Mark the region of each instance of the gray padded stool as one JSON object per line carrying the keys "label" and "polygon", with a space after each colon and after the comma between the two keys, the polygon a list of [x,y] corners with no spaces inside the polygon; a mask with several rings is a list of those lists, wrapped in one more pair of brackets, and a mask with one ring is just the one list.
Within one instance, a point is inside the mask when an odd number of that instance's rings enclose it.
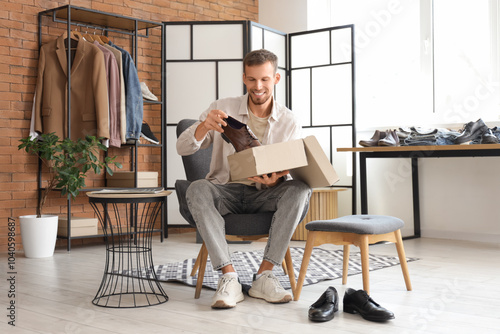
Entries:
{"label": "gray padded stool", "polygon": [[400,230],[405,224],[401,219],[389,216],[377,215],[351,215],[329,220],[322,220],[312,221],[306,224],[305,228],[309,231],[307,239],[300,271],[298,280],[294,294],[295,300],[299,300],[313,247],[328,243],[344,246],[343,259],[343,271],[342,284],[346,284],[347,279],[350,245],[354,245],[360,248],[362,265],[363,288],[369,295],[369,245],[384,241],[395,242],[407,290],[412,290],[404,248]]}

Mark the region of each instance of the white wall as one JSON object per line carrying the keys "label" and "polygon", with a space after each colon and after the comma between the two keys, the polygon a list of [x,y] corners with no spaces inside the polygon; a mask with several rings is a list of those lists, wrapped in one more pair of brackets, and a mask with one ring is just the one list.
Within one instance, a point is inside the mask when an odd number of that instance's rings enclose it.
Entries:
{"label": "white wall", "polygon": [[[498,176],[500,169],[500,158],[442,158],[438,159],[421,159],[419,167],[421,219],[422,236],[426,237],[493,242],[500,243],[500,180]],[[402,235],[412,234],[413,215],[412,211],[410,162],[406,159],[368,159],[368,166],[369,212],[375,214],[385,214],[397,216],[403,219],[407,224]],[[288,33],[330,26],[332,21],[325,13],[330,7],[330,0],[259,0],[259,23]],[[358,140],[371,138],[374,129],[366,129],[357,133]],[[341,213],[351,210],[342,199],[339,204]],[[317,20],[310,21],[314,11],[322,11]],[[357,80],[367,73],[357,71]],[[409,124],[419,126],[423,124]],[[373,112],[384,112],[380,110]]]}
{"label": "white wall", "polygon": [[315,0],[311,1],[307,0],[259,0],[259,23],[286,33],[290,33],[323,28],[331,26],[331,0]]}
{"label": "white wall", "polygon": [[291,33],[299,31],[303,31],[308,29],[307,22],[307,10],[308,0],[259,0],[259,23],[285,33]]}

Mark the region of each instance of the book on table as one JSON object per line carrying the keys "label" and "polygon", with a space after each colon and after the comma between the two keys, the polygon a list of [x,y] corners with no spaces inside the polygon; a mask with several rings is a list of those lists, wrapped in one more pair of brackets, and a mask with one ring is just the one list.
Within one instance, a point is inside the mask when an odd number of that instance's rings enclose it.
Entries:
{"label": "book on table", "polygon": [[106,188],[95,191],[92,193],[99,194],[156,194],[161,192],[164,191],[164,187],[142,187],[140,188]]}

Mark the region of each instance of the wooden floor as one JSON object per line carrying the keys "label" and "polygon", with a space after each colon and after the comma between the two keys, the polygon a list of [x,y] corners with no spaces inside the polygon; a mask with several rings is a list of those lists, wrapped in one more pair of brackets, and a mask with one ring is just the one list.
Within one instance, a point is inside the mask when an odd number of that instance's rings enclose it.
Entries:
{"label": "wooden floor", "polygon": [[[210,305],[213,290],[203,289],[200,300],[193,299],[194,288],[177,283],[162,283],[171,300],[161,305],[135,309],[109,309],[95,306],[91,303],[102,278],[105,250],[103,245],[89,245],[76,247],[69,253],[59,248],[51,259],[26,259],[21,252],[16,255],[15,299],[7,298],[9,286],[2,276],[1,306],[2,312],[0,333],[148,333],[364,333],[478,333],[500,333],[500,244],[488,244],[422,238],[404,241],[407,257],[419,257],[419,261],[408,263],[414,291],[407,292],[399,266],[371,272],[371,296],[377,302],[395,313],[396,319],[382,324],[365,321],[360,316],[342,313],[342,302],[333,320],[325,323],[311,323],[307,317],[307,309],[329,285],[337,288],[341,299],[346,288],[361,289],[361,275],[350,276],[345,287],[339,279],[304,287],[299,301],[281,305],[273,305],[247,296],[236,308],[229,310],[211,310]],[[181,261],[188,257],[196,257],[200,244],[194,244],[194,233],[173,234],[161,244],[156,237],[153,249],[155,264]],[[395,247],[392,243],[370,246],[370,253],[384,255],[396,255]],[[7,325],[8,307],[11,300],[16,301],[16,328]],[[248,245],[231,245],[232,250],[248,250],[264,247],[262,241]],[[2,253],[3,275],[7,277],[7,255]],[[293,246],[303,247],[305,242],[292,242]],[[325,249],[338,249],[338,246],[324,245]]]}

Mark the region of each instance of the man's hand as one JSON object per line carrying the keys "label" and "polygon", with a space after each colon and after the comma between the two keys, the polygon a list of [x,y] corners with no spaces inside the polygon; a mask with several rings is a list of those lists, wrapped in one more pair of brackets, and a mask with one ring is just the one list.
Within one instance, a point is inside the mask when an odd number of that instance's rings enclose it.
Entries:
{"label": "man's hand", "polygon": [[247,179],[265,185],[268,187],[272,187],[276,185],[280,182],[281,177],[286,175],[290,173],[289,172],[287,169],[287,171],[275,172],[266,175],[250,177]]}
{"label": "man's hand", "polygon": [[196,139],[199,140],[203,139],[210,130],[214,130],[222,134],[223,130],[220,126],[225,126],[228,124],[222,120],[228,117],[226,113],[220,110],[211,110],[208,114],[206,119],[197,127],[195,134]]}

